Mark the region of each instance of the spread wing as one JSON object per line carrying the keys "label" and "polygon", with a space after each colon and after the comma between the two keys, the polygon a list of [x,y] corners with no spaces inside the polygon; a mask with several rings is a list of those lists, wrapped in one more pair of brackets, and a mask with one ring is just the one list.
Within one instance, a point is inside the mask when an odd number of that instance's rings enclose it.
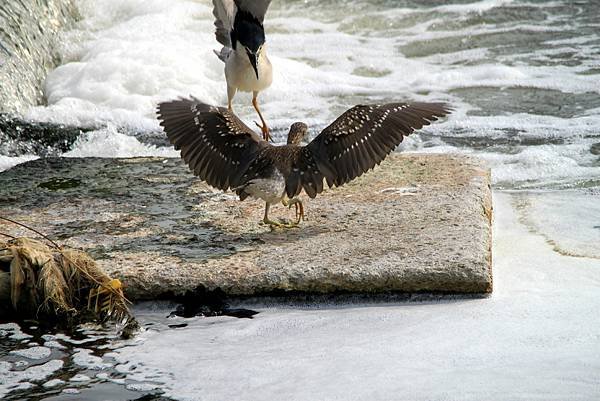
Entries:
{"label": "spread wing", "polygon": [[238,9],[246,11],[253,15],[261,24],[264,22],[265,15],[270,4],[272,0],[234,0],[236,5]]}
{"label": "spread wing", "polygon": [[232,48],[230,35],[233,25],[235,16],[236,8],[234,0],[213,0],[213,14],[215,18],[215,34],[217,41],[227,48]]}
{"label": "spread wing", "polygon": [[323,180],[325,179],[329,187],[342,185],[370,170],[383,161],[387,155],[399,145],[405,136],[447,114],[451,111],[445,103],[392,103],[381,105],[361,105],[355,106],[345,112],[301,150],[286,181],[286,192],[290,198],[299,194],[303,188],[311,198],[323,190]]}
{"label": "spread wing", "polygon": [[252,14],[262,25],[267,10],[270,4],[271,0],[213,0],[213,14],[215,18],[215,34],[217,41],[227,48],[232,48],[231,38],[230,33],[233,27],[236,13],[238,9],[246,11]]}
{"label": "spread wing", "polygon": [[181,156],[195,174],[212,186],[224,190],[237,187],[241,184],[240,180],[260,148],[268,144],[263,140],[232,113],[226,109],[205,104],[196,99],[180,99],[158,104],[158,117],[170,142],[174,145],[176,150],[181,150]]}

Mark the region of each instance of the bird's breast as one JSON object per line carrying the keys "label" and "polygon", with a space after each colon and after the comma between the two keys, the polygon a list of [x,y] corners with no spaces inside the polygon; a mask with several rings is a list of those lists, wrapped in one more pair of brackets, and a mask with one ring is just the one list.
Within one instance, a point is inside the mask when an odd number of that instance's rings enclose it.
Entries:
{"label": "bird's breast", "polygon": [[249,92],[256,91],[261,91],[269,87],[272,82],[272,66],[265,53],[258,58],[258,80],[247,55],[238,51],[234,51],[232,55],[227,60],[225,66],[225,74],[228,85],[236,88],[241,91]]}

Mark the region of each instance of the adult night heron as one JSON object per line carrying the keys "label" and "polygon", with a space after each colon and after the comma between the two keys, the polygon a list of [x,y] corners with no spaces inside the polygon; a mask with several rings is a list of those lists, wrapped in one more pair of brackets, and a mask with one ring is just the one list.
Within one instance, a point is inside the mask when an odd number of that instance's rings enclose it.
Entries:
{"label": "adult night heron", "polygon": [[265,35],[263,25],[264,17],[271,0],[213,0],[213,13],[215,17],[216,40],[224,46],[217,55],[225,64],[225,74],[227,85],[228,109],[232,112],[232,101],[237,91],[252,92],[252,104],[258,114],[262,124],[255,123],[260,127],[265,141],[270,139],[269,129],[259,107],[257,99],[259,92],[269,87],[272,82],[272,67],[267,55],[265,45]]}
{"label": "adult night heron", "polygon": [[[300,122],[294,123],[290,128],[287,145],[275,146],[264,140],[226,108],[212,106],[195,99],[179,99],[159,104],[158,114],[168,138],[194,173],[210,185],[222,190],[233,189],[242,201],[249,196],[261,199],[266,202],[263,222],[272,226],[289,227],[297,226],[304,214],[302,203],[297,197],[303,189],[312,198],[324,190],[324,180],[329,187],[342,185],[361,175],[379,164],[410,133],[449,113],[449,107],[442,103],[394,103],[379,105],[357,105],[346,111],[304,147],[300,145],[307,133],[307,125]],[[296,221],[288,224],[273,221],[268,218],[269,206],[281,202],[287,206],[296,205]]]}

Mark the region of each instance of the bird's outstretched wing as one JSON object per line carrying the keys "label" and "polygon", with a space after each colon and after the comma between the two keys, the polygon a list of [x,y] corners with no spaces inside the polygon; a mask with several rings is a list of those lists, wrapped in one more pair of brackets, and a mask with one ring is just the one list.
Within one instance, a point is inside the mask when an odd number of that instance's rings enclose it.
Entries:
{"label": "bird's outstretched wing", "polygon": [[290,198],[299,194],[303,188],[310,197],[314,197],[323,190],[324,178],[329,187],[342,185],[363,174],[383,161],[387,155],[402,142],[403,137],[449,113],[449,107],[442,103],[392,103],[381,105],[361,105],[355,106],[345,112],[301,150],[286,181],[286,192]]}
{"label": "bird's outstretched wing", "polygon": [[215,34],[217,41],[227,48],[232,48],[230,33],[232,29],[236,11],[236,6],[234,0],[213,0],[213,14],[215,18]]}
{"label": "bird's outstretched wing", "polygon": [[272,0],[213,0],[213,14],[215,18],[215,34],[217,41],[227,48],[232,48],[231,38],[230,34],[234,24],[236,14],[238,9],[243,10],[249,13],[253,16],[262,24],[264,20],[266,12]]}
{"label": "bird's outstretched wing", "polygon": [[236,5],[238,9],[246,11],[253,15],[261,24],[264,22],[265,15],[270,4],[272,0],[234,0]]}
{"label": "bird's outstretched wing", "polygon": [[181,150],[181,156],[195,174],[212,186],[224,190],[237,187],[241,184],[240,179],[254,158],[260,148],[267,144],[260,137],[233,114],[226,109],[205,104],[196,99],[179,99],[172,101],[160,103],[157,112],[160,123],[176,150]]}

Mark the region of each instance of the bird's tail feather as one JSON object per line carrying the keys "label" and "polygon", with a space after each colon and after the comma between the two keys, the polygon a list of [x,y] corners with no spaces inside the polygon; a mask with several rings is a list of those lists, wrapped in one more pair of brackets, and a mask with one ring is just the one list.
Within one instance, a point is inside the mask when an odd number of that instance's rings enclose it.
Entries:
{"label": "bird's tail feather", "polygon": [[248,182],[244,184],[236,187],[231,188],[231,191],[235,192],[239,197],[240,200],[242,201],[246,199],[246,198],[250,196],[250,194],[244,191],[250,182]]}

